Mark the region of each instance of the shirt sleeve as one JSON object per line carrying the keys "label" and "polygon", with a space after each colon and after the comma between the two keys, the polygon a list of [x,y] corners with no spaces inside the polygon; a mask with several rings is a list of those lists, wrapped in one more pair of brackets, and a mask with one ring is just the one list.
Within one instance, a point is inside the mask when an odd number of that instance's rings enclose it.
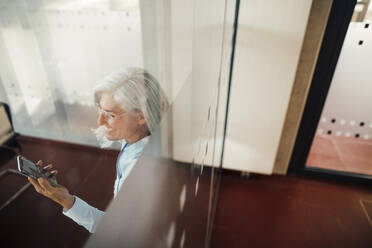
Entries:
{"label": "shirt sleeve", "polygon": [[75,197],[75,201],[73,205],[69,210],[63,209],[63,214],[68,217],[75,221],[78,224],[86,228],[89,232],[94,233],[96,227],[101,219],[105,213],[105,212],[101,211],[98,209],[91,206],[77,196],[73,196]]}

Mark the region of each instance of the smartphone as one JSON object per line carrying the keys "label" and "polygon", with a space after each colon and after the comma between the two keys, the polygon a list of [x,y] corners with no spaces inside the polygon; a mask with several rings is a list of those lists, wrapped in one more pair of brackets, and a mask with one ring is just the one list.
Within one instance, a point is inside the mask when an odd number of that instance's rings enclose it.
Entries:
{"label": "smartphone", "polygon": [[48,180],[51,185],[55,187],[57,184],[56,176],[50,172],[45,170],[41,167],[36,165],[36,164],[31,161],[20,155],[18,155],[17,158],[18,166],[18,170],[24,175],[28,177],[28,176],[36,180],[40,177],[42,177]]}

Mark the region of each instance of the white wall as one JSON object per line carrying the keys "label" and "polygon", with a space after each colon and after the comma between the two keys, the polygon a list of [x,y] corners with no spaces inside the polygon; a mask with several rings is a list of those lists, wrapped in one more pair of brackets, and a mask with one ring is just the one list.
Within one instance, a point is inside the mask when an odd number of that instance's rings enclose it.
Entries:
{"label": "white wall", "polygon": [[261,1],[247,0],[240,3],[239,22],[233,74],[227,130],[227,137],[223,164],[225,168],[268,174],[272,173],[277,150],[297,66],[312,0],[278,0]]}
{"label": "white wall", "polygon": [[[212,165],[218,165],[222,144],[223,124],[224,118],[228,75],[230,62],[232,22],[225,23],[225,19],[230,20],[234,13],[234,1],[228,1],[227,6],[225,0],[213,1],[196,1],[191,2],[175,1],[172,7],[172,88],[174,98],[173,119],[173,159],[180,161],[189,162],[193,161],[197,164]],[[221,94],[217,91],[221,87]],[[210,117],[208,120],[208,112],[210,112]]]}
{"label": "white wall", "polygon": [[[372,140],[372,102],[371,98],[372,88],[371,72],[372,66],[372,30],[371,21],[360,23],[350,23],[341,52],[324,107],[321,119],[318,126],[318,134],[324,134],[331,130],[331,135],[349,137],[355,139],[355,135],[359,134],[359,139],[368,140]],[[369,23],[369,27],[365,29],[366,23]],[[359,41],[363,41],[363,45],[359,45]],[[363,121],[364,125],[360,125]],[[334,118],[334,123],[331,122]]]}

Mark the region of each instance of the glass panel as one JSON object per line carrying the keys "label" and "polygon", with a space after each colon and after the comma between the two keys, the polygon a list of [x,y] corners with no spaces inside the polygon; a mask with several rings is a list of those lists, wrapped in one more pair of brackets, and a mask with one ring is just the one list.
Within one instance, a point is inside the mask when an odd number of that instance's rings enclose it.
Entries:
{"label": "glass panel", "polygon": [[92,89],[98,80],[117,68],[136,67],[143,67],[142,35],[140,10],[137,1],[40,1],[1,1],[0,15],[1,21],[0,51],[2,55],[0,73],[4,90],[6,91],[6,98],[0,99],[10,104],[14,118],[14,126],[16,131],[25,135],[55,139],[63,141],[93,145],[98,145],[89,130],[95,126],[96,115],[92,99]]}
{"label": "glass panel", "polygon": [[[128,179],[117,200],[110,205],[107,215],[98,228],[96,233],[87,243],[88,248],[103,245],[116,246],[125,243],[131,246],[145,247],[150,246],[169,247],[201,247],[209,244],[213,221],[213,216],[221,163],[222,144],[225,126],[225,117],[231,52],[232,24],[234,13],[234,2],[219,2],[213,6],[205,2],[195,1],[191,4],[179,3],[173,6],[171,11],[172,29],[172,82],[177,95],[167,113],[132,173],[132,177]],[[116,232],[111,232],[112,228],[119,230],[119,239]],[[182,88],[177,88],[180,81],[184,82]],[[116,217],[121,214],[120,222]],[[194,16],[192,21],[188,16]],[[175,34],[182,34],[181,38]],[[185,52],[184,48],[191,49]],[[229,28],[224,30],[226,24]]]}
{"label": "glass panel", "polygon": [[370,92],[372,92],[372,85],[370,82],[369,72],[372,65],[372,61],[370,57],[372,50],[372,33],[370,24],[372,19],[372,6],[369,1],[358,1],[354,11],[353,17],[348,29],[331,85],[324,107],[314,140],[306,163],[308,167],[313,167],[362,174],[372,175],[372,118],[370,114],[372,111],[372,104],[370,100]]}
{"label": "glass panel", "polygon": [[[21,135],[16,140],[23,149],[15,151],[33,161],[41,159],[51,162],[59,169],[58,182],[76,196],[70,212],[65,212],[74,222],[62,214],[61,202],[56,203],[36,193],[33,188],[23,192],[13,201],[3,205],[17,189],[16,185],[24,186],[27,181],[5,173],[6,180],[0,179],[0,205],[5,207],[0,211],[1,233],[10,238],[2,245],[26,246],[50,247],[57,243],[64,247],[82,247],[88,238],[88,230],[95,233],[85,246],[113,246],[174,247],[192,247],[209,246],[221,168],[232,45],[233,22],[235,13],[235,1],[172,1],[167,0],[151,1],[126,1],[122,0],[82,1],[5,0],[0,2],[0,101],[9,106],[14,131]],[[113,71],[132,67],[143,68],[160,83],[154,87],[156,105],[162,88],[170,104],[159,125],[150,128],[151,135],[143,152],[130,155],[124,137],[104,150],[92,131],[98,127],[97,123],[107,126],[106,136],[110,136],[112,120],[129,112],[124,107],[112,117],[110,112],[104,111],[103,97],[99,99],[99,113],[93,97],[93,88]],[[11,160],[0,161],[2,171],[18,169],[14,155]],[[157,111],[141,106],[130,110],[143,115],[149,128],[149,118],[143,111]],[[84,205],[89,204],[106,212],[101,222],[88,216],[104,214]],[[44,239],[40,241],[40,236],[27,232],[34,229],[42,230]],[[120,167],[125,153],[135,162],[125,161],[126,167]],[[85,213],[89,220],[81,217],[83,209],[90,209]],[[148,90],[145,98],[141,103],[148,104]],[[121,181],[122,171],[127,179]],[[113,128],[112,136],[118,135]],[[139,144],[138,138],[132,145]],[[147,80],[143,87],[149,87]],[[98,226],[89,223],[93,220]],[[117,96],[113,101],[119,103]],[[17,239],[19,235],[26,238]]]}

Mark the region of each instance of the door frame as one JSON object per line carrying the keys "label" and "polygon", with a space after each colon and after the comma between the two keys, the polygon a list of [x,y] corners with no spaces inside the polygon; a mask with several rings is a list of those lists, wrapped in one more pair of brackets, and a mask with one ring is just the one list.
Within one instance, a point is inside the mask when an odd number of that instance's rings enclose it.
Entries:
{"label": "door frame", "polygon": [[311,83],[307,99],[290,162],[288,172],[291,173],[301,174],[336,180],[349,181],[367,183],[372,183],[372,175],[368,175],[318,168],[306,166],[306,162],[316,131],[331,83],[336,67],[338,60],[348,28],[357,0],[334,0],[330,12],[314,73]]}

